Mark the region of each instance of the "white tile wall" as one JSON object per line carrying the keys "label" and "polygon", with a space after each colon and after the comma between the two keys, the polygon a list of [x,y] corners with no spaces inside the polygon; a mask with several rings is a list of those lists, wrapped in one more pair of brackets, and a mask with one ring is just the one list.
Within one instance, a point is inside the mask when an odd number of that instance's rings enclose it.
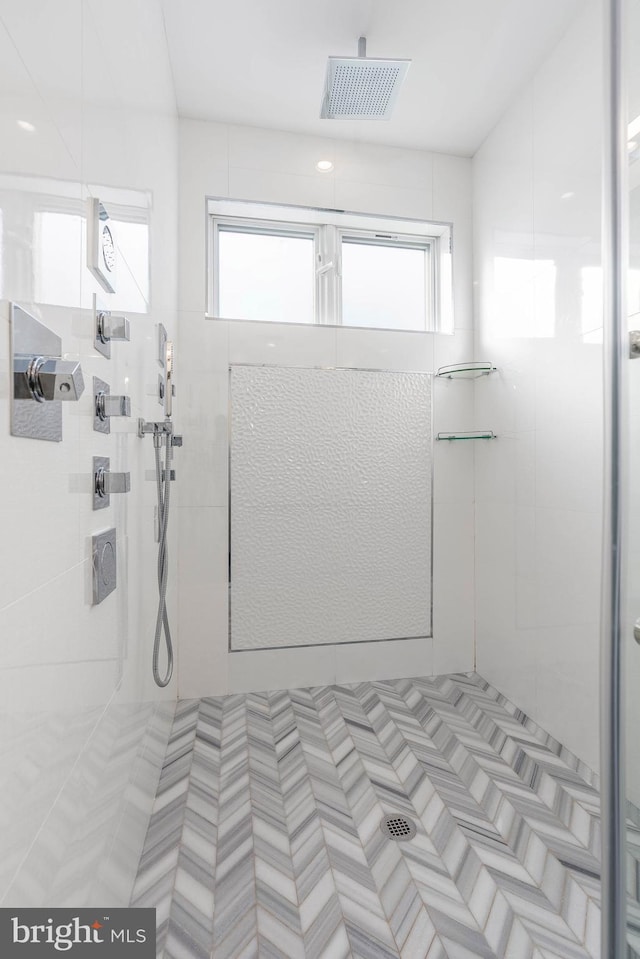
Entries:
{"label": "white tile wall", "polygon": [[431,372],[434,368],[434,334],[427,333],[399,332],[341,328],[336,330],[336,365],[342,368],[366,368],[413,372]]}
{"label": "white tile wall", "polygon": [[[500,372],[475,383],[476,426],[494,428],[500,438],[476,449],[476,583],[477,659],[479,672],[594,768],[598,763],[598,637],[601,549],[602,414],[601,346],[582,335],[599,304],[585,301],[584,271],[600,268],[601,30],[599,3],[590,2],[499,123],[473,160],[475,285],[477,318],[476,357],[493,359]],[[545,278],[550,266],[556,272],[551,294]]]}
{"label": "white tile wall", "polygon": [[337,340],[336,329],[327,327],[253,322],[229,322],[229,348],[228,357],[229,363],[247,363],[301,367],[331,367],[338,364]]}
{"label": "white tile wall", "polygon": [[[0,582],[0,662],[2,766],[0,789],[0,902],[26,906],[92,902],[126,906],[156,785],[176,691],[175,682],[160,695],[149,677],[154,620],[155,556],[151,494],[143,475],[152,464],[152,447],[136,437],[136,417],[156,418],[160,410],[149,393],[157,377],[155,324],[160,320],[175,336],[177,299],[177,126],[159,2],[146,3],[144,17],[129,4],[74,0],[38,5],[38,30],[33,30],[33,8],[10,0],[3,4],[0,37],[4,80],[0,97],[0,202],[2,237],[0,271],[0,493],[3,548]],[[62,337],[64,353],[82,361],[86,389],[79,402],[63,409],[64,441],[57,445],[9,436],[9,301],[17,301]],[[132,258],[121,263],[122,284],[108,306],[126,309],[131,321],[132,342],[114,345],[110,363],[92,350],[91,294],[99,288],[83,264],[83,200],[90,194],[124,206],[132,202],[145,210],[150,230],[150,305],[145,299],[149,279]],[[90,534],[114,524],[118,530],[119,586],[101,606],[91,606]],[[91,459],[94,454],[110,455],[113,468],[131,471],[132,491],[101,513],[91,510]],[[132,396],[132,419],[114,422],[110,437],[92,431],[92,375],[108,380],[113,390]],[[35,215],[43,209],[77,216],[42,257]],[[177,550],[173,549],[170,607],[176,620],[175,574]],[[54,282],[46,282],[46,258],[55,263]],[[20,129],[18,119],[35,125],[32,133]],[[104,84],[106,63],[111,82]]]}
{"label": "white tile wall", "polygon": [[[181,383],[192,368],[206,374],[188,390],[189,445],[199,450],[180,476],[179,505],[190,518],[180,532],[180,695],[185,698],[237,690],[298,685],[389,676],[432,672],[434,644],[442,668],[473,668],[473,614],[468,572],[473,555],[473,449],[437,449],[434,473],[434,525],[443,529],[434,554],[434,577],[461,564],[461,589],[434,593],[434,621],[439,624],[433,640],[371,645],[369,653],[334,652],[334,648],[228,652],[228,614],[226,597],[219,595],[215,577],[227,561],[226,484],[219,467],[227,434],[228,402],[216,379],[232,362],[316,367],[329,366],[420,371],[471,357],[471,165],[468,159],[190,120],[180,120],[180,340],[177,361]],[[342,208],[366,212],[454,221],[455,335],[441,335],[321,328],[205,319],[205,196],[216,196]],[[467,429],[472,419],[473,389],[463,382],[453,384],[434,400],[434,429]],[[195,574],[188,555],[192,539],[199,542],[200,567]],[[447,536],[438,512],[445,501],[454,525]],[[317,160],[331,158],[336,168],[328,175],[315,171]],[[203,482],[202,470],[211,472]]]}

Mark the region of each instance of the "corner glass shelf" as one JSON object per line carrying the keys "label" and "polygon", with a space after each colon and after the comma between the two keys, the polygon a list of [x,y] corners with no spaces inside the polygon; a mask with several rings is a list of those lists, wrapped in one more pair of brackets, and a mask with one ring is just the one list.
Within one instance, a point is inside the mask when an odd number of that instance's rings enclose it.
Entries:
{"label": "corner glass shelf", "polygon": [[471,361],[464,363],[456,364],[440,367],[437,371],[436,376],[450,378],[460,378],[473,379],[488,375],[498,369],[489,361]]}
{"label": "corner glass shelf", "polygon": [[491,430],[483,430],[479,431],[443,432],[436,434],[436,440],[440,441],[443,440],[455,441],[466,440],[488,440],[497,438],[496,434]]}

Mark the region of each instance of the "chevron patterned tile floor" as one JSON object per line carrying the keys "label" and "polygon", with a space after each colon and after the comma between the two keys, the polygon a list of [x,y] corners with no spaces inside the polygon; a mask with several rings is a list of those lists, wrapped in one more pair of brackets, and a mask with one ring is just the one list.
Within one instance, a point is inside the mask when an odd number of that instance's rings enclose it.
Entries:
{"label": "chevron patterned tile floor", "polygon": [[[157,907],[158,954],[166,959],[392,959],[503,959],[599,959],[599,799],[594,774],[475,673],[237,695],[179,703],[131,905]],[[417,826],[414,839],[395,841],[383,833],[380,824],[386,814],[406,817]],[[630,874],[639,875],[637,860],[630,858]]]}

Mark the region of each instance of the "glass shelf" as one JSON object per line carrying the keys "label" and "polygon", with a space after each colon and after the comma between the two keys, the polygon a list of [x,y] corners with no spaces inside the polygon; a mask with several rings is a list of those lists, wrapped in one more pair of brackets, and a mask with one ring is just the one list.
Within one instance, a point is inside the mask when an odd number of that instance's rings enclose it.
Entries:
{"label": "glass shelf", "polygon": [[488,375],[498,369],[490,361],[472,361],[470,362],[456,364],[440,367],[435,376],[450,378],[461,378],[474,379],[479,377]]}
{"label": "glass shelf", "polygon": [[488,440],[497,438],[496,434],[490,430],[482,430],[480,431],[472,431],[456,432],[438,433],[436,437],[437,441],[444,440],[454,441],[465,440]]}

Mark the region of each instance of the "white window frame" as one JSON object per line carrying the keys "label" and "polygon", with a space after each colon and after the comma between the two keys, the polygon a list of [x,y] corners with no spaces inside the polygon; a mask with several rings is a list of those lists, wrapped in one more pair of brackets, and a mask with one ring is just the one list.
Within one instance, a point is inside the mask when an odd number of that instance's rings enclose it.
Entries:
{"label": "white window frame", "polygon": [[[314,321],[298,325],[342,326],[342,244],[351,240],[373,245],[423,249],[428,253],[425,298],[425,328],[419,332],[453,332],[452,265],[452,228],[450,224],[310,208],[209,198],[207,202],[208,215],[207,249],[207,317],[243,321],[244,317],[220,317],[217,278],[219,274],[219,232],[225,228],[247,233],[313,238],[315,254]],[[378,326],[358,327],[352,329],[384,329]]]}
{"label": "white window frame", "polygon": [[[247,233],[254,235],[260,235],[277,236],[312,239],[314,244],[314,262],[317,255],[320,228],[317,226],[284,222],[286,221],[223,216],[214,216],[212,226],[213,268],[209,292],[211,299],[212,315],[219,319],[219,288],[215,280],[219,275],[219,231]],[[316,281],[314,285],[313,322],[299,324],[307,326],[316,325],[318,313],[318,284],[316,271]],[[225,317],[225,319],[244,319],[241,317]]]}
{"label": "white window frame", "polygon": [[[337,248],[338,276],[336,282],[338,301],[335,305],[335,314],[342,326],[342,246],[345,241],[380,247],[384,247],[421,250],[428,254],[425,275],[424,301],[425,305],[425,329],[412,332],[431,332],[435,330],[437,317],[435,295],[437,267],[436,238],[407,233],[398,233],[340,228],[337,231]],[[373,328],[371,327],[354,327],[358,328]]]}

